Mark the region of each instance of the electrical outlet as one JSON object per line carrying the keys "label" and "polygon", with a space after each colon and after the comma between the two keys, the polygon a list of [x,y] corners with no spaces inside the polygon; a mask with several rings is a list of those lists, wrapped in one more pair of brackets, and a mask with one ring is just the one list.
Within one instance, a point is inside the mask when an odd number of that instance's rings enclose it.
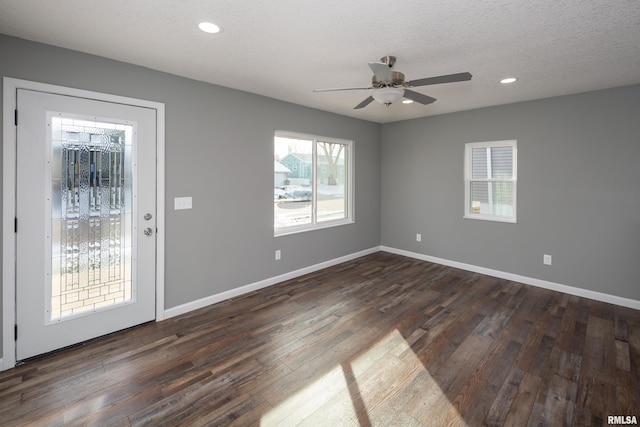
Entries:
{"label": "electrical outlet", "polygon": [[417,233],[419,234],[416,234],[416,240],[417,242],[421,242],[421,234]]}
{"label": "electrical outlet", "polygon": [[550,255],[544,254],[543,257],[543,263],[546,265],[552,265],[552,256]]}
{"label": "electrical outlet", "polygon": [[275,259],[276,261],[281,259],[281,250],[276,250],[275,253]]}

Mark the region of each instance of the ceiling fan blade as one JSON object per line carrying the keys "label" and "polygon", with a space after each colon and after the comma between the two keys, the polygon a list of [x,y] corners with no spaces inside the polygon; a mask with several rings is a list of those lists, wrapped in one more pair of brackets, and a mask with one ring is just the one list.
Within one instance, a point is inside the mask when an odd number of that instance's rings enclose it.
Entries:
{"label": "ceiling fan blade", "polygon": [[344,88],[331,88],[317,89],[313,89],[313,92],[321,92],[340,91],[361,90],[367,90],[374,89],[371,87],[346,87]]}
{"label": "ceiling fan blade", "polygon": [[362,101],[361,103],[354,107],[354,109],[360,109],[365,107],[375,100],[374,99],[372,96],[369,96],[369,97]]}
{"label": "ceiling fan blade", "polygon": [[419,103],[425,105],[432,103],[436,101],[436,99],[420,93],[408,89],[404,89],[404,97]]}
{"label": "ceiling fan blade", "polygon": [[375,75],[377,80],[381,82],[392,82],[393,80],[391,70],[388,64],[377,62],[371,62],[367,63]]}
{"label": "ceiling fan blade", "polygon": [[413,87],[446,83],[465,81],[471,80],[472,76],[469,72],[460,73],[447,75],[438,76],[420,79],[413,80],[408,82],[408,87]]}

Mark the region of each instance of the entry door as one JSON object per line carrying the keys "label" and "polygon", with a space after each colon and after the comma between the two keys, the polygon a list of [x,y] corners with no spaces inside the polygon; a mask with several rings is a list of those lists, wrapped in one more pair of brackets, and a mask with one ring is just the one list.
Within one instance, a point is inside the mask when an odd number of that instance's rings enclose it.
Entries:
{"label": "entry door", "polygon": [[16,261],[16,308],[17,326],[16,359],[21,360],[152,320],[155,316],[156,206],[156,110],[146,108],[28,90],[19,89],[17,94]]}

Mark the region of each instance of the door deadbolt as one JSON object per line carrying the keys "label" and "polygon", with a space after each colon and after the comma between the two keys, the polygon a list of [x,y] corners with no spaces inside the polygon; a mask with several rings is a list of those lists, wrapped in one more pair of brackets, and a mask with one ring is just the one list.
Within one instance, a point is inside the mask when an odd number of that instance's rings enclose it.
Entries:
{"label": "door deadbolt", "polygon": [[152,214],[150,213],[146,213],[143,218],[148,221],[149,220],[152,218]]}

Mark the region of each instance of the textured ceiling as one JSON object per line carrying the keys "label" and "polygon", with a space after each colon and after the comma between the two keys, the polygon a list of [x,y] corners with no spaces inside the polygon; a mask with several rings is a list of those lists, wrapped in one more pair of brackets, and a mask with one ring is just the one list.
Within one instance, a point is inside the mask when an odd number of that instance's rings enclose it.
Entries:
{"label": "textured ceiling", "polygon": [[[508,103],[640,83],[640,0],[397,0],[392,2],[379,0],[262,0],[0,0],[0,33],[81,51],[328,111],[382,123]],[[397,56],[396,70],[404,72],[407,80],[468,71],[474,75],[471,81],[423,87],[414,90],[439,99],[430,105],[396,103],[388,108],[375,102],[360,111],[352,108],[369,95],[368,91],[313,93],[313,88],[369,86],[372,73],[366,64],[385,55]],[[205,19],[224,27],[220,35],[203,34],[196,25]],[[513,85],[500,85],[499,79],[513,75],[520,79]]]}

